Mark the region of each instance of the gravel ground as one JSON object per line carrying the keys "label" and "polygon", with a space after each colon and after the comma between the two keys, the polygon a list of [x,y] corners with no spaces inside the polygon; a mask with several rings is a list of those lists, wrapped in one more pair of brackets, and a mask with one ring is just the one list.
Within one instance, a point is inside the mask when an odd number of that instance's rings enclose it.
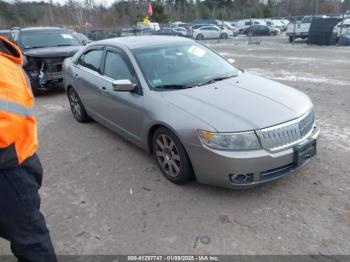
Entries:
{"label": "gravel ground", "polygon": [[[247,45],[247,38],[242,37],[222,42],[208,41],[207,44],[225,56],[236,59],[237,66],[252,72],[292,86],[308,94],[313,100],[322,128],[317,157],[308,166],[276,182],[249,190],[230,190],[193,183],[182,187],[172,184],[163,178],[152,157],[97,123],[80,124],[73,120],[64,92],[52,92],[37,98],[37,108],[41,146],[39,152],[45,171],[44,184],[41,191],[43,207],[56,249],[58,254],[126,254],[130,253],[175,254],[350,254],[350,170],[348,166],[350,155],[350,47],[311,47],[301,42],[291,47],[285,37],[255,38],[261,45]],[[0,254],[10,253],[8,242],[0,240]]]}

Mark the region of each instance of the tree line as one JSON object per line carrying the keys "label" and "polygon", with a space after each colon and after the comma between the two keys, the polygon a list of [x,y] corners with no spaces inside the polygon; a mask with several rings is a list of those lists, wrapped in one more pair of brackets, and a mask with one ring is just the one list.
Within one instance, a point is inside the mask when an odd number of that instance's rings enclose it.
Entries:
{"label": "tree line", "polygon": [[[66,0],[65,4],[54,3],[50,0],[47,2],[24,2],[20,0],[16,0],[10,3],[0,0],[0,28],[8,28],[16,26],[48,26],[56,25],[72,27],[77,30],[102,28],[115,30],[125,27],[129,27],[135,25],[137,21],[142,21],[147,14],[147,8],[149,1],[143,0],[115,1],[112,5],[108,6],[100,4],[94,0]],[[191,21],[197,19],[209,19],[211,18],[229,20],[235,20],[244,18],[285,17],[292,15],[315,14],[317,0],[269,0],[267,4],[263,4],[258,0],[157,0],[152,2],[153,12],[152,21],[156,21],[163,24],[173,21]],[[330,0],[318,0],[318,14],[340,13],[344,10],[350,10],[350,0]]]}

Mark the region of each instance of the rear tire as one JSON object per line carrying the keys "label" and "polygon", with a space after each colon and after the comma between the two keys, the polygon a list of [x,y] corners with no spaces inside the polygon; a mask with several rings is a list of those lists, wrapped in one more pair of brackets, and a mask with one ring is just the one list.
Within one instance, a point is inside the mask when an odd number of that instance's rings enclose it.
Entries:
{"label": "rear tire", "polygon": [[187,183],[193,179],[193,172],[190,160],[182,144],[178,138],[167,128],[161,127],[156,130],[153,136],[153,140],[152,147],[153,151],[156,161],[164,176],[170,181],[176,184],[183,184]]}
{"label": "rear tire", "polygon": [[198,34],[196,38],[198,40],[203,40],[204,38],[202,34]]}
{"label": "rear tire", "polygon": [[68,98],[70,105],[72,113],[74,117],[78,122],[82,123],[86,123],[91,121],[91,119],[88,115],[78,95],[74,89],[75,88],[69,88],[68,93]]}

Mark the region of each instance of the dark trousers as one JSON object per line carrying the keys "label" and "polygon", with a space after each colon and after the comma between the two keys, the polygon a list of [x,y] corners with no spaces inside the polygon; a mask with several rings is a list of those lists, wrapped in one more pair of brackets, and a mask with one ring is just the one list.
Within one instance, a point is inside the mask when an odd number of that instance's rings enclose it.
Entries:
{"label": "dark trousers", "polygon": [[40,211],[40,197],[38,191],[41,185],[43,170],[39,158],[35,155],[28,159],[19,167],[14,169],[0,170],[0,237],[7,239],[11,244],[11,250],[20,262],[51,262],[56,261],[56,258],[44,217]]}

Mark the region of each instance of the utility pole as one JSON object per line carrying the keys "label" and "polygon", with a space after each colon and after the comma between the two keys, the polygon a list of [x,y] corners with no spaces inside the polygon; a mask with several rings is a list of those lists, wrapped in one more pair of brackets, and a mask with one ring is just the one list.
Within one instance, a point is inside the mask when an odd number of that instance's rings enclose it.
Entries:
{"label": "utility pole", "polygon": [[342,7],[343,7],[342,9],[343,13],[342,18],[342,22],[340,26],[339,38],[339,42],[338,45],[341,46],[342,44],[342,33],[344,24],[346,9],[345,5],[345,1],[343,0],[342,3]]}
{"label": "utility pole", "polygon": [[49,13],[50,25],[53,26],[55,21],[54,22],[53,9],[52,11],[53,7],[53,0],[50,0],[49,5]]}
{"label": "utility pole", "polygon": [[315,14],[316,15],[318,15],[319,9],[319,0],[316,0]]}

